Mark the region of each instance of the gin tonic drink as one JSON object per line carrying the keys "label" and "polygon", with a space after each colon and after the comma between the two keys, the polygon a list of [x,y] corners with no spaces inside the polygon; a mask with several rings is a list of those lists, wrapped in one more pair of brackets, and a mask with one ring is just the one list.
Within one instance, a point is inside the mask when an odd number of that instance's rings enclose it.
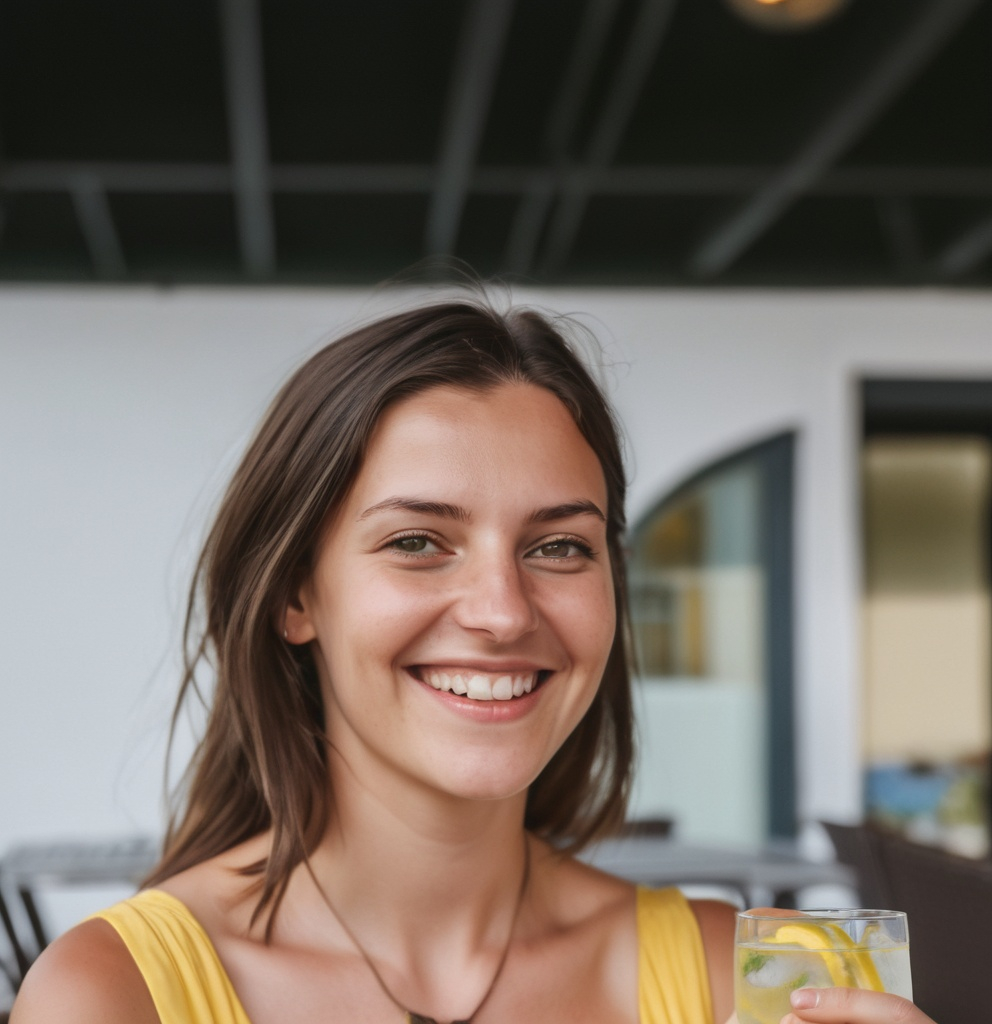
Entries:
{"label": "gin tonic drink", "polygon": [[790,1010],[790,993],[798,988],[839,986],[885,991],[912,999],[907,919],[904,913],[892,911],[859,910],[751,911],[737,914],[735,953],[735,1005],[739,1024],[777,1024]]}

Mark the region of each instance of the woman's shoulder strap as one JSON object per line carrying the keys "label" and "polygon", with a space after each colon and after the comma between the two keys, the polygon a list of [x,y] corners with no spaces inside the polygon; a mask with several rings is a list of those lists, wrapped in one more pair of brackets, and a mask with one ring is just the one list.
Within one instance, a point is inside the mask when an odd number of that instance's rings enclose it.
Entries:
{"label": "woman's shoulder strap", "polygon": [[180,900],[160,890],[147,890],[96,915],[111,925],[123,941],[142,975],[160,1018],[170,1024],[251,1024],[211,941],[195,917]]}
{"label": "woman's shoulder strap", "polygon": [[639,1003],[641,1024],[711,1024],[713,1013],[705,952],[697,920],[689,903],[679,890],[639,888],[637,896],[637,922],[639,953]]}

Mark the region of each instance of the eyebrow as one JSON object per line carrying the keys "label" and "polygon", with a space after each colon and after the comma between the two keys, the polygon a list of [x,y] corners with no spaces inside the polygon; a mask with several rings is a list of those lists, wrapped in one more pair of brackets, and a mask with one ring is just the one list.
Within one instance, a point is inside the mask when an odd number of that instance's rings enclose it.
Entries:
{"label": "eyebrow", "polygon": [[423,514],[440,518],[449,519],[461,522],[468,522],[470,518],[469,513],[462,507],[446,503],[410,497],[397,496],[389,498],[373,505],[363,511],[358,518],[362,520],[379,513],[397,510]]}
{"label": "eyebrow", "polygon": [[586,499],[579,499],[573,501],[538,509],[530,514],[527,521],[537,523],[553,521],[583,515],[591,515],[605,523],[606,517],[596,504]]}
{"label": "eyebrow", "polygon": [[[416,513],[462,522],[470,522],[471,516],[467,510],[457,505],[412,497],[394,496],[373,505],[364,510],[358,517],[360,521],[382,512],[401,511]],[[527,518],[528,522],[541,523],[583,515],[591,515],[605,523],[606,517],[596,504],[586,499],[578,499],[573,501],[536,509]]]}

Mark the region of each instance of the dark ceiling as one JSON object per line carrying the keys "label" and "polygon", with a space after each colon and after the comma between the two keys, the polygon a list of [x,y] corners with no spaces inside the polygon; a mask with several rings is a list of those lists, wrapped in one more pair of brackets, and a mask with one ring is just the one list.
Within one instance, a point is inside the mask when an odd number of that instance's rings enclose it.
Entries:
{"label": "dark ceiling", "polygon": [[851,0],[831,21],[803,32],[767,32],[744,21],[720,0],[171,0],[6,0],[0,7],[0,280],[333,283],[381,281],[432,255],[458,257],[481,273],[534,283],[698,285],[992,285],[992,0]]}

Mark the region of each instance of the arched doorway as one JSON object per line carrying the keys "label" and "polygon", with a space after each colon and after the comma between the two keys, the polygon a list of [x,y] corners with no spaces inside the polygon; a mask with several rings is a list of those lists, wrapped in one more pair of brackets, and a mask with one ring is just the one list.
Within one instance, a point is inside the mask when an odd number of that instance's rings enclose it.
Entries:
{"label": "arched doorway", "polygon": [[630,549],[630,594],[634,640],[639,664],[638,705],[641,760],[633,801],[633,814],[644,817],[671,816],[681,837],[701,841],[752,844],[796,834],[793,696],[793,466],[795,435],[789,431],[743,449],[703,469],[667,495],[633,527]]}

